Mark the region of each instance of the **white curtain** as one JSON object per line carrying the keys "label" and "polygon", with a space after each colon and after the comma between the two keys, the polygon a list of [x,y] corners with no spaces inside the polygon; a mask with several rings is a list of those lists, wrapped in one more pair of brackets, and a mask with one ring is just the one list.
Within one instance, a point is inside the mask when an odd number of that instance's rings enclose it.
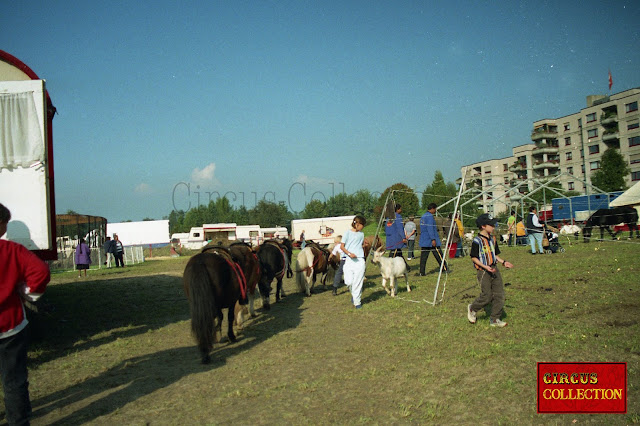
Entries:
{"label": "white curtain", "polygon": [[34,100],[33,92],[24,92],[22,93],[0,94],[0,168],[28,167],[39,161],[44,162],[45,149]]}

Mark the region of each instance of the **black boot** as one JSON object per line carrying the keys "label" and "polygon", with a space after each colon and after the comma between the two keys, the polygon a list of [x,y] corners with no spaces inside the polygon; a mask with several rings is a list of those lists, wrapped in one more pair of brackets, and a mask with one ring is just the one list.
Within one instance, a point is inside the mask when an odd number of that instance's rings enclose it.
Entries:
{"label": "black boot", "polygon": [[332,294],[333,296],[337,296],[337,288],[335,287],[333,287]]}

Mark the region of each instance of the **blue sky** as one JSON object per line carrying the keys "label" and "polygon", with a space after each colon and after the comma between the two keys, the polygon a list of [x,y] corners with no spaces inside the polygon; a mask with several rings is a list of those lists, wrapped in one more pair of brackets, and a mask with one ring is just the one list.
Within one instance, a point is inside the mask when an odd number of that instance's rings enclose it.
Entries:
{"label": "blue sky", "polygon": [[608,69],[613,73],[613,93],[640,86],[640,4],[636,1],[593,1],[567,2],[533,1],[434,1],[430,2],[328,1],[120,1],[100,2],[50,1],[0,2],[0,48],[22,60],[44,79],[58,114],[53,121],[57,212],[71,210],[105,217],[112,222],[164,217],[175,207],[182,210],[226,193],[234,204],[252,208],[260,198],[286,202],[291,211],[300,211],[309,200],[362,189],[378,192],[399,181],[421,191],[432,181],[435,170],[441,170],[448,181],[458,179],[461,165],[511,155],[511,147],[529,142],[533,121],[571,114],[586,106],[586,95],[607,93]]}

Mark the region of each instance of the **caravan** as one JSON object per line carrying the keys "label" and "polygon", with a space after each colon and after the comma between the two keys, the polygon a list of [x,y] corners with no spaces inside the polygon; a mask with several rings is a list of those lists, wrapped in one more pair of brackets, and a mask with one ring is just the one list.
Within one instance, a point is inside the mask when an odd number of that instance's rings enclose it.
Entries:
{"label": "caravan", "polygon": [[288,230],[284,227],[273,227],[271,228],[260,228],[261,243],[262,242],[269,239],[280,238],[288,238]]}
{"label": "caravan", "polygon": [[241,225],[236,227],[236,240],[244,242],[252,246],[258,246],[261,238],[259,225]]}
{"label": "caravan", "polygon": [[292,237],[295,241],[299,240],[300,234],[304,231],[306,240],[312,240],[322,245],[328,245],[334,242],[334,238],[338,235],[344,235],[346,231],[350,229],[354,215],[346,216],[306,219],[296,219],[291,222]]}

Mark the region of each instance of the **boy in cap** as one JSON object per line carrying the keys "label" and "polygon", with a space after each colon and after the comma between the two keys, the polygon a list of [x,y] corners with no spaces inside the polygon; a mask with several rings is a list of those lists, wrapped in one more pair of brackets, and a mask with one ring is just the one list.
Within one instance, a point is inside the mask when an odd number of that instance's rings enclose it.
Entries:
{"label": "boy in cap", "polygon": [[508,324],[500,319],[505,300],[504,287],[500,272],[497,268],[497,263],[501,263],[508,269],[514,267],[511,263],[499,257],[500,251],[495,238],[492,234],[498,221],[488,214],[482,214],[475,221],[480,230],[479,235],[473,239],[470,255],[477,271],[477,279],[481,287],[481,293],[475,301],[468,305],[468,319],[473,325],[476,321],[476,313],[491,302],[492,308],[490,318],[490,326],[503,327]]}

